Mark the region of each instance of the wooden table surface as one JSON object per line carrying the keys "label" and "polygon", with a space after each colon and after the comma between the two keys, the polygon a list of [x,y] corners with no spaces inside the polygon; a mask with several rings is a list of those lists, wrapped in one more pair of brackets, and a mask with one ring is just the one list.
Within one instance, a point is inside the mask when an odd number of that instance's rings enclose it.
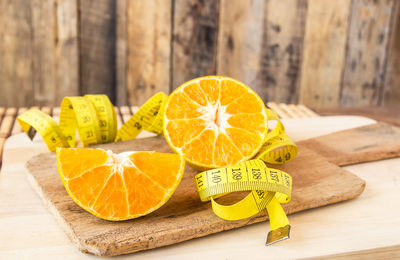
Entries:
{"label": "wooden table surface", "polygon": [[[400,199],[400,158],[344,167],[364,179],[367,183],[365,191],[357,199],[295,214],[289,216],[292,227],[291,239],[268,247],[264,246],[266,234],[269,228],[266,222],[201,238],[170,246],[120,257],[124,259],[201,259],[276,259],[281,258],[285,259],[317,257],[325,259],[330,257],[339,258],[395,258],[400,256],[400,210],[397,206]],[[94,256],[83,254],[71,243],[41,200],[31,188],[26,178],[24,164],[31,156],[47,151],[41,140],[37,138],[32,142],[23,134],[18,134],[9,138],[5,144],[3,163],[0,176],[0,248],[0,259],[10,259],[30,258],[51,259],[58,258],[79,259],[94,258]],[[351,116],[325,117],[283,119],[288,133],[296,141],[358,126],[374,123],[373,119]]]}

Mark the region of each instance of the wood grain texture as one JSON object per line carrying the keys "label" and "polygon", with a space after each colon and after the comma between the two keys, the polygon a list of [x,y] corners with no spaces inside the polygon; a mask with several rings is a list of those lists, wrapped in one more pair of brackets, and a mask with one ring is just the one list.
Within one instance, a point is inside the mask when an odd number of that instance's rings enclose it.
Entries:
{"label": "wood grain texture", "polygon": [[[9,135],[10,135],[13,124],[15,120],[15,115],[18,109],[14,108],[8,108],[7,110],[1,109],[0,110],[0,168],[2,164],[3,147],[5,142],[5,141]],[[4,112],[4,116],[3,118],[3,114]]]}
{"label": "wood grain texture", "polygon": [[15,1],[0,1],[0,79],[1,85],[0,106],[14,106],[33,105],[34,101],[34,94],[32,68],[33,63],[32,34],[31,19],[32,21],[31,2],[27,2],[23,0],[17,0]]}
{"label": "wood grain texture", "polygon": [[[119,255],[158,247],[176,243],[190,239],[263,221],[267,219],[265,212],[260,213],[248,219],[237,221],[226,221],[217,217],[212,211],[210,203],[203,203],[199,199],[193,178],[197,171],[187,166],[181,183],[169,201],[160,209],[144,217],[133,220],[115,223],[103,220],[95,217],[82,209],[71,200],[59,179],[56,166],[55,154],[47,153],[32,158],[27,164],[30,181],[70,238],[78,247],[81,251],[103,256]],[[282,166],[272,166],[290,173],[293,178],[292,202],[283,206],[288,214],[353,198],[361,194],[365,186],[365,182],[356,176],[327,161],[316,153],[300,145],[299,156],[291,162]],[[154,137],[98,146],[116,152],[132,150],[154,150],[162,152],[171,152],[163,137]],[[226,203],[232,203],[240,198],[244,194],[234,193],[226,198],[220,198]]]}
{"label": "wood grain texture", "polygon": [[116,1],[108,0],[93,1],[87,0],[79,0],[79,40],[80,74],[80,84],[81,94],[106,94],[110,99],[112,103],[115,103],[116,67]]}
{"label": "wood grain texture", "polygon": [[377,105],[380,101],[383,89],[385,72],[388,55],[388,47],[392,17],[392,13],[394,9],[395,1],[386,0],[382,1],[363,0],[361,1],[353,1],[350,12],[349,27],[346,59],[343,71],[343,79],[340,96],[340,105],[347,106]]}
{"label": "wood grain texture", "polygon": [[57,0],[56,4],[57,4],[56,10],[57,14],[57,46],[56,50],[57,62],[57,87],[55,91],[55,98],[54,103],[58,105],[61,104],[62,99],[66,96],[72,96],[79,95],[79,53],[78,44],[79,46],[78,37],[78,9],[77,0]]}
{"label": "wood grain texture", "polygon": [[220,16],[217,69],[217,74],[229,76],[239,79],[252,88],[261,96],[264,101],[289,102],[297,102],[299,94],[299,76],[303,46],[303,40],[307,9],[307,2],[303,0],[291,1],[279,1],[271,0],[269,1],[221,1]]}
{"label": "wood grain texture", "polygon": [[219,9],[219,0],[211,0],[207,1],[197,0],[175,0],[174,5],[172,51],[172,89],[176,88],[187,81],[200,76],[215,75],[216,71],[217,39],[218,33]]}
{"label": "wood grain texture", "polygon": [[157,92],[162,91],[169,94],[170,84],[170,54],[171,32],[171,20],[172,0],[164,0],[160,1],[154,0],[144,1],[136,0],[134,1],[128,1],[127,12],[127,73],[126,86],[129,98],[130,105],[141,105],[150,97]]}
{"label": "wood grain texture", "polygon": [[264,14],[262,34],[262,42],[259,60],[260,64],[257,76],[257,83],[258,94],[262,97],[265,102],[272,100],[276,102],[297,103],[299,96],[299,82],[300,68],[302,56],[304,33],[307,9],[307,1],[303,0],[291,1],[293,0],[270,0],[265,2],[264,7]]}
{"label": "wood grain texture", "polygon": [[260,63],[259,56],[262,44],[262,33],[264,14],[264,0],[220,0],[220,12],[218,38],[217,75],[229,76],[241,81],[258,92],[262,89],[257,84],[257,77],[259,70]]}
{"label": "wood grain texture", "polygon": [[127,47],[127,10],[128,0],[117,0],[116,3],[116,66],[116,104],[119,106],[128,104],[127,85],[126,81],[127,73]]}
{"label": "wood grain texture", "polygon": [[32,42],[33,58],[32,71],[34,95],[33,97],[35,105],[55,105],[54,101],[57,82],[56,51],[57,29],[56,4],[55,0],[42,1],[40,0],[31,0],[32,8],[31,10],[32,14],[31,27],[32,25]]}
{"label": "wood grain texture", "polygon": [[300,86],[301,90],[300,97],[300,103],[313,107],[328,106],[336,106],[339,104],[341,77],[345,60],[345,55],[348,26],[348,20],[351,0],[345,0],[331,1],[329,0],[321,0],[317,1],[308,1],[308,7],[304,43],[303,58],[301,66],[301,75]]}
{"label": "wood grain texture", "polygon": [[400,157],[400,128],[395,127],[385,123],[379,123],[342,131],[327,135],[302,141],[297,144],[311,149],[331,162],[337,165],[342,166],[363,162],[374,161],[382,159]]}
{"label": "wood grain texture", "polygon": [[388,55],[387,53],[388,58],[385,76],[385,84],[382,98],[381,105],[388,106],[400,106],[400,59],[397,58],[400,57],[400,4],[397,0],[394,5],[392,24],[392,29],[390,35],[389,48]]}

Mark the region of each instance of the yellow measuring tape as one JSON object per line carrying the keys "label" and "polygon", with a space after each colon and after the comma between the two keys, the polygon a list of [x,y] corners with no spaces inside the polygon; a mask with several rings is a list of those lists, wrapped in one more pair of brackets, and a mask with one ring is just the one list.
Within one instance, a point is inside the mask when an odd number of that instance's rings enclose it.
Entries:
{"label": "yellow measuring tape", "polygon": [[161,135],[163,131],[163,113],[164,107],[168,98],[166,94],[159,92],[152,97],[142,106],[139,109],[120,129],[117,134],[116,141],[121,141],[133,139],[143,130],[155,133]]}
{"label": "yellow measuring tape", "polygon": [[[289,237],[290,227],[289,222],[280,204],[290,202],[292,179],[289,174],[279,170],[269,168],[263,163],[282,164],[291,160],[297,155],[297,147],[289,137],[285,134],[285,130],[277,115],[271,109],[266,109],[268,124],[276,120],[276,126],[266,136],[262,147],[253,160],[247,161],[234,166],[210,170],[197,174],[195,179],[201,200],[206,201],[211,200],[213,210],[217,216],[227,220],[236,220],[250,217],[267,208],[270,220],[271,231],[268,235],[267,244],[271,244]],[[114,108],[106,95],[87,95],[83,97],[67,97],[63,99],[60,112],[60,120],[58,124],[48,115],[37,109],[29,110],[16,118],[23,129],[32,140],[37,131],[41,136],[51,152],[55,151],[57,147],[76,147],[76,132],[78,132],[80,141],[84,147],[95,144],[134,139],[141,131],[145,130],[161,135],[163,131],[163,117],[164,109],[168,96],[161,92],[152,96],[117,132],[117,122]],[[249,195],[239,202],[229,206],[218,204],[214,199],[236,191],[251,191]]]}
{"label": "yellow measuring tape", "polygon": [[[289,237],[290,226],[287,218],[280,204],[289,202],[290,198],[292,183],[292,179],[290,175],[282,171],[266,167],[265,163],[259,159],[247,161],[234,166],[214,169],[199,173],[195,177],[196,184],[201,200],[206,201],[211,200],[213,210],[217,216],[227,220],[237,220],[250,217],[267,208],[270,219],[270,224],[271,232],[269,232],[267,240],[267,245]],[[213,199],[229,193],[238,191],[252,191],[245,198],[235,204],[228,206],[219,204]]]}
{"label": "yellow measuring tape", "polygon": [[49,150],[54,152],[57,147],[76,147],[76,141],[75,136],[77,130],[80,141],[84,147],[95,144],[106,143],[116,141],[134,139],[141,131],[146,130],[158,134],[162,134],[162,113],[159,114],[168,96],[161,92],[151,97],[117,132],[117,122],[114,107],[106,95],[87,95],[83,97],[68,97],[64,98],[61,104],[59,125],[52,117],[37,109],[31,109],[16,118],[23,129],[32,140],[37,131],[41,135]]}
{"label": "yellow measuring tape", "polygon": [[274,129],[266,135],[263,146],[257,154],[255,158],[260,159],[268,163],[275,164],[282,164],[287,162],[293,159],[297,155],[298,149],[290,137],[285,134],[285,130],[284,126],[279,119],[275,112],[269,109],[266,109],[267,116],[269,125],[271,121],[276,121],[276,125]]}

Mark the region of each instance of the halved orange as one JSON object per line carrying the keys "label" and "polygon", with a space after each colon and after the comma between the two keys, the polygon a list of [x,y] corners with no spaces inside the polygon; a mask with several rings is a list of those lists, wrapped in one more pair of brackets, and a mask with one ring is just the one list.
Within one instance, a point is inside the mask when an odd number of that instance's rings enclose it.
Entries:
{"label": "halved orange", "polygon": [[81,207],[99,218],[115,221],[136,218],[150,213],[162,206],[171,196],[180,182],[184,171],[184,158],[180,155],[168,153],[148,152],[128,152],[117,154],[100,149],[76,148],[57,148],[57,155],[58,169],[63,183],[70,197]]}
{"label": "halved orange", "polygon": [[256,154],[261,147],[268,129],[267,122],[267,117],[264,104],[260,97],[252,90],[241,82],[227,77],[217,76],[206,76],[188,81],[175,90],[168,98],[164,115],[164,136],[171,147],[176,153],[184,154],[187,161],[196,168],[207,169],[233,165],[251,158]]}

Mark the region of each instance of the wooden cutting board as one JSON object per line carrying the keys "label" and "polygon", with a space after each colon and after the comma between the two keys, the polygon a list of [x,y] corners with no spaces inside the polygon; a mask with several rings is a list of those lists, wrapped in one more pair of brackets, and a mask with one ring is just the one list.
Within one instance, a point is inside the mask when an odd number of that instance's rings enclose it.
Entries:
{"label": "wooden cutting board", "polygon": [[[161,208],[148,216],[133,220],[116,223],[98,219],[80,208],[69,198],[58,176],[54,154],[43,154],[33,158],[28,162],[29,178],[33,187],[38,192],[71,239],[81,251],[103,256],[119,255],[163,246],[214,233],[243,226],[262,221],[267,219],[265,213],[261,213],[249,219],[238,221],[225,221],[216,217],[212,211],[209,203],[202,203],[199,199],[192,179],[196,172],[188,167],[180,185],[170,200]],[[340,144],[345,147],[346,155],[354,155],[360,161],[372,160],[370,156],[362,156],[371,153],[372,143],[374,152],[381,155],[372,159],[378,159],[400,155],[400,142],[390,144],[389,153],[386,144],[382,148],[379,143],[382,136],[374,134],[385,129],[391,136],[391,140],[400,140],[400,131],[387,125],[379,124],[373,126],[374,130],[368,129],[372,126],[367,126],[370,137],[365,140],[364,134],[367,130],[362,128],[349,130],[314,139],[299,142],[299,155],[295,160],[281,167],[276,167],[291,173],[294,180],[293,195],[292,202],[283,206],[288,214],[353,198],[359,195],[363,191],[365,184],[363,180],[331,163],[327,159],[306,147],[321,142],[332,148],[336,147]],[[153,150],[165,152],[170,151],[162,137],[151,138],[104,145],[99,146],[117,152],[131,150]],[[336,135],[344,136],[349,135],[353,138],[351,143],[349,139],[341,138],[341,142],[334,138],[334,143],[329,144],[328,140]],[[338,152],[336,157],[331,153],[330,159],[342,164],[343,153]],[[229,202],[237,200],[241,195],[237,194],[224,201]],[[360,147],[357,138],[362,138],[367,143]]]}

